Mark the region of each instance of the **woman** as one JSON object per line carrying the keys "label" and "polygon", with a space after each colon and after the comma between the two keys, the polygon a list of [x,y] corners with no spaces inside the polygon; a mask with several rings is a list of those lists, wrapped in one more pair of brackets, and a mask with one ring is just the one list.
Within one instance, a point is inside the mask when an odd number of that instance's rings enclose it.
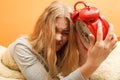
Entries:
{"label": "woman", "polygon": [[49,5],[42,14],[39,18],[35,26],[35,28],[33,32],[30,36],[23,36],[19,38],[8,47],[8,50],[10,54],[14,60],[17,64],[20,70],[27,80],[58,80],[56,79],[65,80],[85,80],[89,79],[90,76],[99,66],[106,58],[113,49],[115,48],[117,40],[111,25],[105,40],[102,39],[102,33],[101,24],[97,25],[99,26],[97,33],[97,35],[96,42],[94,37],[91,33],[90,36],[90,47],[87,52],[81,44],[79,37],[77,36],[72,22],[70,18],[70,16],[73,11],[69,6],[58,1],[55,1]]}

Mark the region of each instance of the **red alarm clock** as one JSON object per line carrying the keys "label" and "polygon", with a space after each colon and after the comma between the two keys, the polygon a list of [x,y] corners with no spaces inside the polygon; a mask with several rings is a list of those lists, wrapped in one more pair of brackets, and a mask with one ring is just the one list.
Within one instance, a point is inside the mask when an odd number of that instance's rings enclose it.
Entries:
{"label": "red alarm clock", "polygon": [[[101,21],[103,33],[103,38],[104,40],[106,36],[108,31],[109,25],[107,21],[103,18],[99,11],[96,7],[88,6],[85,2],[81,1],[79,1],[75,3],[74,7],[74,11],[72,15],[71,16],[72,19],[75,24],[76,30],[78,34],[80,37],[82,43],[85,47],[86,48],[88,49],[89,47],[90,42],[89,38],[89,34],[90,34],[92,33],[95,37],[96,39],[97,30],[99,21],[100,23]],[[76,9],[76,6],[79,4],[84,4],[85,7],[81,9]]]}

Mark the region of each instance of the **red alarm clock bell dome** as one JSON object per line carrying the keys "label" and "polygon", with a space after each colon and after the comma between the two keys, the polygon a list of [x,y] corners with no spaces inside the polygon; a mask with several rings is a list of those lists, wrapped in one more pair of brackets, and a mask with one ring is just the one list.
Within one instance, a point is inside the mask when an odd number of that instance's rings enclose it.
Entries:
{"label": "red alarm clock bell dome", "polygon": [[[79,1],[75,3],[74,7],[74,11],[72,15],[71,16],[72,19],[75,24],[75,27],[78,34],[81,40],[81,41],[86,48],[87,48],[88,50],[90,41],[89,38],[89,34],[90,34],[92,33],[95,37],[96,39],[97,30],[99,21],[102,25],[103,34],[103,38],[104,40],[106,36],[108,31],[109,25],[107,21],[101,16],[103,15],[100,15],[100,11],[95,7],[89,6],[84,2],[83,1]],[[85,7],[81,9],[76,9],[76,6],[79,4],[83,4]]]}

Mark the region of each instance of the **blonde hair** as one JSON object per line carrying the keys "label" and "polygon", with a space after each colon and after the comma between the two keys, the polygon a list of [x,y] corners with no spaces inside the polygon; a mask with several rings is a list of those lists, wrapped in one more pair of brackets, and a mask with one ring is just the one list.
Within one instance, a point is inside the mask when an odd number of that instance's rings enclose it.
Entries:
{"label": "blonde hair", "polygon": [[55,1],[53,2],[47,7],[39,18],[35,26],[35,28],[33,32],[30,37],[30,40],[34,50],[39,53],[45,55],[47,62],[49,66],[49,72],[51,76],[56,76],[58,72],[56,65],[57,59],[57,57],[55,45],[55,22],[56,18],[61,17],[65,17],[67,18],[69,22],[70,30],[68,42],[62,54],[64,54],[62,61],[60,63],[61,71],[63,75],[67,75],[68,74],[74,70],[80,65],[78,65],[79,63],[79,56],[76,46],[75,39],[75,35],[73,26],[70,16],[73,11],[67,4],[63,4],[63,3],[59,1]]}

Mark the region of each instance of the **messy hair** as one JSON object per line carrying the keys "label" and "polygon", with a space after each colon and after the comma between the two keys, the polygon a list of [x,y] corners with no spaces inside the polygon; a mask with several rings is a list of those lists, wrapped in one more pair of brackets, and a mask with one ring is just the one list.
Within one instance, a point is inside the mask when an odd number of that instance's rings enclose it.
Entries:
{"label": "messy hair", "polygon": [[64,55],[60,63],[61,71],[64,76],[68,74],[74,70],[78,67],[79,55],[76,47],[75,38],[75,34],[73,24],[71,20],[70,16],[73,11],[67,4],[63,4],[63,3],[59,1],[55,1],[51,3],[44,11],[39,18],[35,26],[35,28],[33,32],[30,36],[30,40],[34,50],[40,54],[41,54],[45,55],[47,63],[48,63],[49,67],[49,72],[51,76],[53,76],[57,75],[58,72],[56,64],[57,60],[56,46],[55,39],[55,24],[56,18],[61,17],[65,17],[68,21],[70,29],[69,38],[67,43],[64,49],[64,51],[62,51],[62,55],[63,53]]}

